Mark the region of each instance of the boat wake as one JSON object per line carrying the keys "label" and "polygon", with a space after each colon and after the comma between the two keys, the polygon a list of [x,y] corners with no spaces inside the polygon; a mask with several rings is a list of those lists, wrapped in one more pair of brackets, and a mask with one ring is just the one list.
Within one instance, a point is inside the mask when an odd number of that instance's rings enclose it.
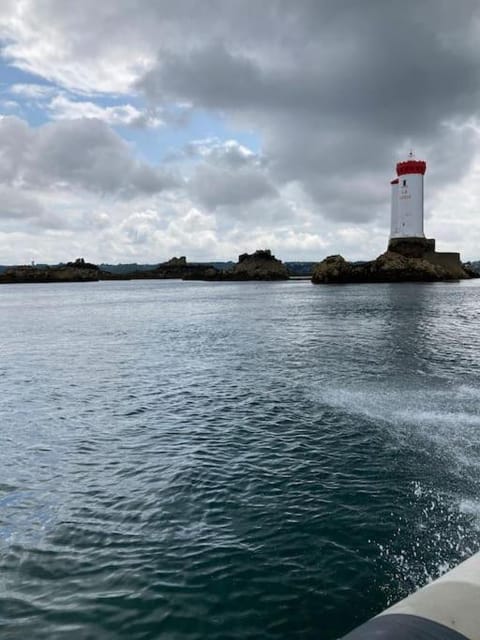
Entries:
{"label": "boat wake", "polygon": [[377,586],[385,593],[387,604],[391,604],[439,576],[480,549],[480,406],[480,389],[465,385],[433,390],[425,388],[395,390],[383,389],[341,389],[327,390],[322,394],[321,403],[360,418],[359,422],[379,430],[385,446],[396,450],[398,456],[407,455],[418,459],[418,464],[409,466],[412,476],[407,486],[406,506],[400,515],[392,513],[392,518],[398,519],[394,533],[387,543],[371,540],[379,552],[374,562],[382,564],[382,584]]}

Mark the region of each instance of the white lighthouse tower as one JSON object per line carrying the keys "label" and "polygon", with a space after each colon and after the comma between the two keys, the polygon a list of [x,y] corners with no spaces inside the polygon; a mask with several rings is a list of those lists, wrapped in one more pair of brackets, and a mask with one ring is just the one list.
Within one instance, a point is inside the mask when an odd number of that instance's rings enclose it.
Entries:
{"label": "white lighthouse tower", "polygon": [[396,169],[398,178],[391,182],[392,191],[391,196],[391,231],[390,238],[424,238],[423,221],[424,217],[423,198],[424,200],[423,177],[426,171],[426,161],[415,160],[411,151],[408,160],[397,163]]}

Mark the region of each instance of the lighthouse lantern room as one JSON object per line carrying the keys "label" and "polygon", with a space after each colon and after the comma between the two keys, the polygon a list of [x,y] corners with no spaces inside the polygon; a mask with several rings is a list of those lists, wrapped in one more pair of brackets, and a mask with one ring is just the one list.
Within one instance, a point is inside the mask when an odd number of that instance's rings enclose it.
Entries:
{"label": "lighthouse lantern room", "polygon": [[396,169],[398,178],[391,182],[391,231],[390,238],[424,238],[423,220],[424,216],[423,201],[424,196],[423,179],[426,169],[426,162],[415,159],[411,151],[408,160],[397,163]]}

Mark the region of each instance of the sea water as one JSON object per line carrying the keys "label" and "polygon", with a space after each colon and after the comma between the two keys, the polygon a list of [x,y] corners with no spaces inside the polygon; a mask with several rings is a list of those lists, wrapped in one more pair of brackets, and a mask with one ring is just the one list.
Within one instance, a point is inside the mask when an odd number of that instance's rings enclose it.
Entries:
{"label": "sea water", "polygon": [[211,283],[168,281],[133,281],[78,284],[3,285],[0,289],[0,633],[2,638],[95,639],[333,639],[435,577],[480,548],[480,282],[326,286],[314,286],[307,282],[261,283]]}

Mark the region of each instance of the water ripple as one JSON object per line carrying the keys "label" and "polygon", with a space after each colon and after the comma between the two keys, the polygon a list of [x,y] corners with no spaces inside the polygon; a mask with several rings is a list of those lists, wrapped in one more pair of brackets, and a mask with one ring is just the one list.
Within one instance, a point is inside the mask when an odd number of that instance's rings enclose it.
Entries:
{"label": "water ripple", "polygon": [[477,332],[480,284],[314,287],[307,283],[187,283],[150,281],[12,287],[2,289],[3,336],[0,404],[2,423],[0,494],[0,629],[6,638],[143,639],[163,637],[173,640],[280,638],[335,638],[478,548],[480,455],[480,336]]}

